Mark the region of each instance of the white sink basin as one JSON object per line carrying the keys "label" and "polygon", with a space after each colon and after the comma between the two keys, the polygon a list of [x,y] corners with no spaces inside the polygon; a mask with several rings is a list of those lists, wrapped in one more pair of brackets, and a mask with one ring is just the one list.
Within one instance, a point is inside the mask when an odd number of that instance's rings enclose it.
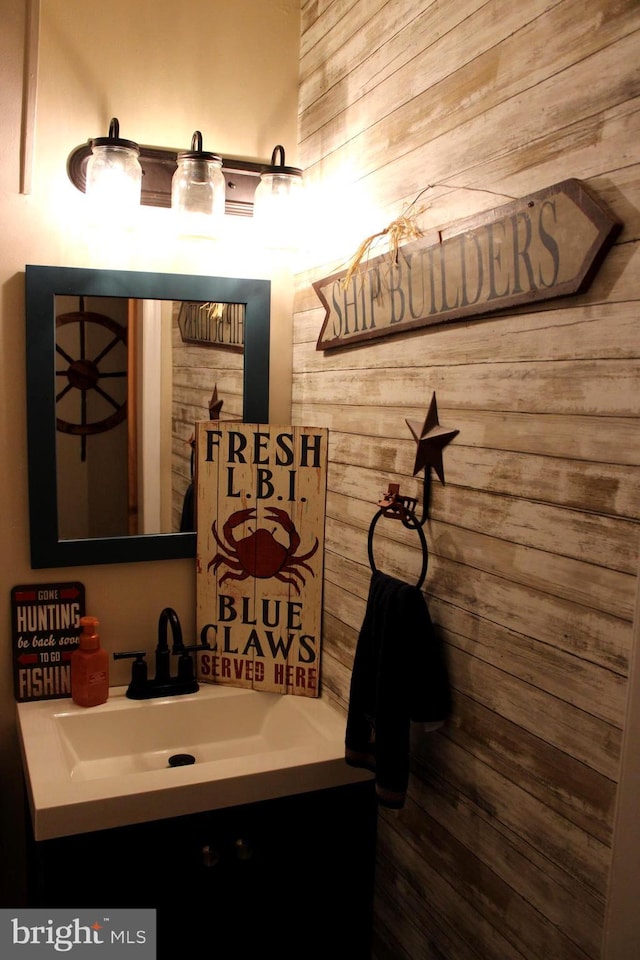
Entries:
{"label": "white sink basin", "polygon": [[[274,694],[217,685],[202,685],[197,694],[144,701],[128,700],[124,688],[112,688],[107,704],[85,710],[66,698],[17,704],[19,732],[35,837],[39,840],[225,807],[359,781],[371,775],[347,766],[344,760],[345,717],[324,700]],[[182,755],[188,755],[188,765],[171,766]]]}

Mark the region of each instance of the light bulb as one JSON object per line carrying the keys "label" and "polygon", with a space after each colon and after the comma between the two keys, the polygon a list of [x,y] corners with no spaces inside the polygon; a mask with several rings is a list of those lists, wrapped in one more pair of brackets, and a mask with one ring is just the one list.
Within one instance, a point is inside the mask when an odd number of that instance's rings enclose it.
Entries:
{"label": "light bulb", "polygon": [[193,135],[191,151],[181,151],[177,156],[177,168],[172,179],[171,204],[177,223],[178,233],[183,236],[213,237],[219,232],[225,210],[226,184],[222,169],[222,159],[214,154],[202,150],[202,134],[197,130]]}
{"label": "light bulb", "polygon": [[[278,144],[273,152],[270,165],[263,169],[255,194],[253,214],[255,224],[261,240],[265,245],[278,249],[291,249],[297,246],[299,238],[301,210],[301,203],[304,185],[301,169],[285,166],[285,157],[284,148]],[[281,155],[280,163],[276,164],[276,158],[279,151]]]}
{"label": "light bulb", "polygon": [[90,142],[92,152],[87,163],[86,174],[86,194],[94,218],[98,224],[119,222],[126,227],[133,219],[140,204],[142,177],[142,170],[139,160],[139,149],[136,143],[119,137],[119,121],[114,117],[110,122],[109,136],[95,139]]}

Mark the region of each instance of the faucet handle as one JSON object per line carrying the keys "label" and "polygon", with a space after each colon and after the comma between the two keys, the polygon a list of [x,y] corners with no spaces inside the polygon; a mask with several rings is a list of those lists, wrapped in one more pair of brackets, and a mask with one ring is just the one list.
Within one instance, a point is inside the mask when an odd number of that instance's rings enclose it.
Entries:
{"label": "faucet handle", "polygon": [[180,658],[178,662],[178,677],[180,681],[186,684],[193,685],[193,689],[197,690],[198,686],[195,680],[194,667],[194,663],[190,654],[203,650],[211,649],[210,644],[204,644],[185,645],[178,651],[174,651],[180,653]]}
{"label": "faucet handle", "polygon": [[145,659],[146,651],[127,651],[123,652],[114,652],[113,655],[114,660],[125,659],[135,659],[132,665],[131,678],[127,691],[127,697],[134,699],[139,699],[143,696],[147,683],[147,665]]}

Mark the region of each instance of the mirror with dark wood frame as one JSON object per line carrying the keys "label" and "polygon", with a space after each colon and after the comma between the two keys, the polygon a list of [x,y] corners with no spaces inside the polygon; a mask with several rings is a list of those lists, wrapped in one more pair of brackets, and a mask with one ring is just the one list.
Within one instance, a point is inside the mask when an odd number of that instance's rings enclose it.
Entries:
{"label": "mirror with dark wood frame", "polygon": [[70,538],[63,538],[59,513],[59,472],[57,468],[57,444],[59,418],[56,401],[61,391],[56,379],[57,326],[56,315],[60,304],[75,298],[82,303],[98,302],[96,298],[122,298],[127,301],[223,304],[243,305],[244,347],[242,377],[242,420],[253,423],[269,423],[270,282],[265,280],[228,278],[28,265],[26,271],[27,410],[31,565],[35,568],[195,557],[196,535],[192,531]]}

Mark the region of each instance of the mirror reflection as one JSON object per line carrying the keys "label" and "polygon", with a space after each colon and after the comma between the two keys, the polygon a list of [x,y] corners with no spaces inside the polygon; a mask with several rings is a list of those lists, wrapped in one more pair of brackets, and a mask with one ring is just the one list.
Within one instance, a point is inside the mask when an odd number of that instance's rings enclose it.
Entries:
{"label": "mirror reflection", "polygon": [[268,280],[26,265],[27,424],[31,566],[35,568],[195,557],[196,538],[186,505],[192,479],[191,443],[195,422],[202,419],[238,419],[255,424],[269,423],[270,284]]}
{"label": "mirror reflection", "polygon": [[245,304],[195,301],[165,301],[83,296],[75,297],[55,295],[56,456],[59,538],[70,539],[181,532],[194,530],[191,505],[194,423],[203,419],[242,419]]}

